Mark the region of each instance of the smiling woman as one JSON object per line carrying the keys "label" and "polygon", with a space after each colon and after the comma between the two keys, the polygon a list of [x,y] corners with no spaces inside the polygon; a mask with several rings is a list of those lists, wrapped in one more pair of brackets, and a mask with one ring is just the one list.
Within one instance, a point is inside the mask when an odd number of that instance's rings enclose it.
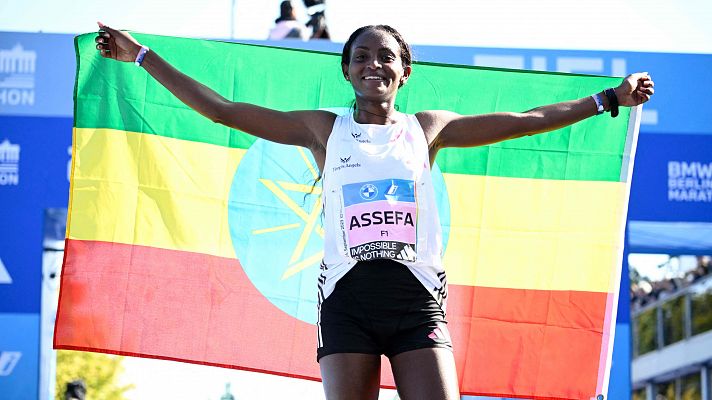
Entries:
{"label": "smiling woman", "polygon": [[408,44],[397,31],[387,25],[365,26],[355,31],[344,46],[341,62],[343,76],[352,86],[355,98],[354,111],[339,116],[326,110],[279,111],[247,103],[231,101],[177,70],[150,48],[143,46],[128,34],[102,25],[95,44],[103,57],[138,64],[179,99],[209,119],[269,141],[305,147],[311,151],[323,179],[322,200],[313,210],[323,209],[323,258],[318,282],[317,355],[326,396],[330,399],[376,399],[380,382],[381,354],[389,357],[397,389],[403,399],[459,399],[459,390],[454,355],[445,317],[448,289],[442,258],[444,247],[432,170],[438,150],[449,147],[473,147],[553,130],[610,110],[615,117],[619,106],[636,106],[648,100],[653,93],[653,82],[646,73],[630,75],[618,86],[583,98],[540,107],[524,112],[501,112],[479,115],[461,115],[450,111],[426,110],[409,115],[396,110],[395,103],[399,89],[406,84],[412,72],[412,57]]}

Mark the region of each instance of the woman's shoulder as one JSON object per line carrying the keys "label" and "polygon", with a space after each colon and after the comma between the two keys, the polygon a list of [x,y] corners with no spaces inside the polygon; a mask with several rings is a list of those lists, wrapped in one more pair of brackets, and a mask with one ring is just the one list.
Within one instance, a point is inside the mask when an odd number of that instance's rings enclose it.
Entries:
{"label": "woman's shoulder", "polygon": [[312,124],[314,132],[317,134],[319,143],[325,148],[336,121],[339,116],[337,113],[329,110],[311,110],[309,113],[312,120],[311,124]]}
{"label": "woman's shoulder", "polygon": [[456,118],[460,116],[460,114],[447,110],[423,110],[414,114],[419,120],[426,121],[446,120]]}
{"label": "woman's shoulder", "polygon": [[431,145],[435,142],[442,130],[452,121],[461,116],[460,114],[446,110],[426,110],[416,113],[415,115],[425,135],[428,144]]}
{"label": "woman's shoulder", "polygon": [[461,115],[451,111],[445,110],[424,110],[414,114],[425,131],[427,131],[435,127],[442,127],[454,119]]}

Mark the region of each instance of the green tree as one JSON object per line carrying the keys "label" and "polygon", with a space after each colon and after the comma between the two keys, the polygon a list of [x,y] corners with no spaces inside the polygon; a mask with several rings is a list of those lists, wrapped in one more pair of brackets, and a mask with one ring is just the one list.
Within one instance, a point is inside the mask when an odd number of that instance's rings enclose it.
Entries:
{"label": "green tree", "polygon": [[134,385],[119,386],[117,380],[123,370],[122,363],[123,357],[89,352],[58,350],[57,355],[57,371],[55,395],[55,400],[64,400],[64,394],[67,383],[81,378],[85,382],[87,389],[86,399],[125,400],[124,393],[131,389]]}

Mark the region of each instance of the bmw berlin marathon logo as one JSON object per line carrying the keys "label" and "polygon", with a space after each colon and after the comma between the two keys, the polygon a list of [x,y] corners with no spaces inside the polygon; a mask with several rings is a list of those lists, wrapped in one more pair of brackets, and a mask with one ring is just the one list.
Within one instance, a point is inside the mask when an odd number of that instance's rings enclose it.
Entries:
{"label": "bmw berlin marathon logo", "polygon": [[[322,210],[322,189],[319,170],[310,153],[301,147],[285,145],[257,139],[244,155],[232,180],[228,203],[228,222],[235,254],[247,276],[264,297],[282,311],[307,323],[317,324],[317,282],[323,257],[324,233],[324,218]],[[346,189],[351,202],[349,218],[344,221],[346,230],[352,223],[355,233],[348,238],[358,243],[359,235],[375,230],[380,234],[379,221],[388,228],[410,228],[415,221],[409,218],[407,222],[403,210],[374,208],[369,216],[359,209],[363,203],[365,209],[377,202],[395,201],[406,209],[411,205],[408,194],[412,189],[412,182],[393,180],[357,183]],[[443,243],[446,244],[450,219],[449,200],[442,175],[436,165],[433,169],[433,182],[437,196],[438,210],[443,230]],[[394,242],[400,234],[397,229],[387,238]],[[412,256],[411,252],[403,251],[403,260]],[[351,158],[346,154],[341,158]]]}

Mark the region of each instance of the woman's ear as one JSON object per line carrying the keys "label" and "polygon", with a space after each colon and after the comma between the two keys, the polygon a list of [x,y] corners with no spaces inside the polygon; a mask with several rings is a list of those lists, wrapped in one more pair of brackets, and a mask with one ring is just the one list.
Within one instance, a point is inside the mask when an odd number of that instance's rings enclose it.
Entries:
{"label": "woman's ear", "polygon": [[407,81],[412,71],[412,67],[410,66],[408,66],[404,68],[404,72],[403,75],[400,79],[399,83],[399,87],[402,87]]}
{"label": "woman's ear", "polygon": [[348,66],[343,64],[342,65],[342,71],[344,78],[348,81],[350,81],[350,78],[348,74]]}

